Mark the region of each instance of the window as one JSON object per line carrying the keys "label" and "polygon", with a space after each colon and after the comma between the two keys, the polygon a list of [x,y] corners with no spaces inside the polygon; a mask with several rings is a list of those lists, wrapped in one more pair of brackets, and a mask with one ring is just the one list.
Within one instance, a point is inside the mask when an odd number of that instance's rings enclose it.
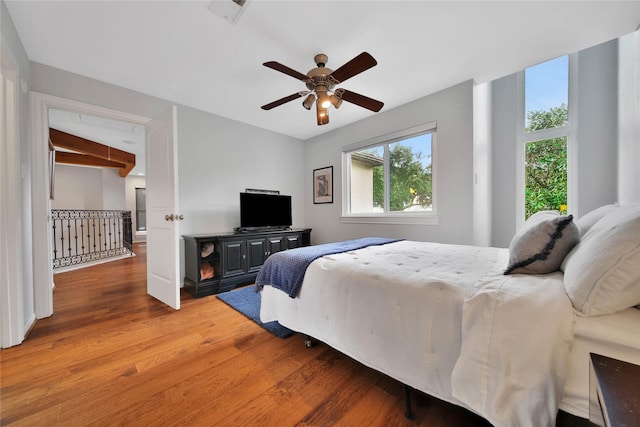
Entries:
{"label": "window", "polygon": [[521,124],[520,151],[523,162],[519,167],[521,171],[521,199],[518,222],[520,224],[534,213],[543,210],[558,210],[564,213],[568,210],[569,202],[569,149],[572,132],[570,115],[570,99],[572,95],[570,80],[570,56],[563,56],[526,69],[522,74],[523,92]]}
{"label": "window", "polygon": [[136,231],[146,231],[146,188],[135,188],[136,214]]}
{"label": "window", "polygon": [[[344,188],[343,221],[349,222],[359,217],[361,223],[364,218],[369,218],[365,222],[414,222],[416,217],[434,216],[434,186],[433,157],[435,134],[435,124],[429,124],[353,145],[343,151]],[[370,221],[372,218],[386,218],[390,221]]]}
{"label": "window", "polygon": [[568,56],[563,56],[529,68],[525,69],[525,132],[534,132],[539,130],[566,126],[568,122],[568,92],[569,86],[568,81],[569,75]]}

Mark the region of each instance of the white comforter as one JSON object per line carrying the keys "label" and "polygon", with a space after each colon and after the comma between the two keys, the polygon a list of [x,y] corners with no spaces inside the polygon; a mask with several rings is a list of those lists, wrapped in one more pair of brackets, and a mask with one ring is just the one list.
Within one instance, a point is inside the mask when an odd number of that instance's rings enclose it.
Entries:
{"label": "white comforter", "polygon": [[500,274],[507,264],[507,249],[403,241],[319,258],[308,267],[299,296],[293,300],[283,292],[268,286],[263,289],[261,316],[263,322],[276,320],[293,330],[313,336],[366,365],[431,395],[474,410],[497,426],[553,425],[564,380],[564,368],[572,331],[572,309],[562,289],[561,276],[504,276]]}

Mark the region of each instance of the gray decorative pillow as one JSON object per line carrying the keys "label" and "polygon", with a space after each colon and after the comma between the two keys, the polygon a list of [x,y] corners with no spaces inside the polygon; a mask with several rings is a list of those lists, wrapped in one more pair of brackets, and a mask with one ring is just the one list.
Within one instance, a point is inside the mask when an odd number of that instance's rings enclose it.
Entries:
{"label": "gray decorative pillow", "polygon": [[580,232],[573,220],[572,215],[562,216],[556,211],[540,211],[531,216],[511,241],[509,249],[509,265],[503,274],[547,274],[558,270],[565,257],[578,242],[580,238]]}

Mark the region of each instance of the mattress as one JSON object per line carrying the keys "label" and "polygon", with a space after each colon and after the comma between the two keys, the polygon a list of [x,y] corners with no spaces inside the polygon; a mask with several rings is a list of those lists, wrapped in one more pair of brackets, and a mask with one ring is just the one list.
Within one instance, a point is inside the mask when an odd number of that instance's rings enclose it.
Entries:
{"label": "mattress", "polygon": [[[451,374],[461,346],[461,321],[463,301],[472,295],[474,284],[489,272],[497,273],[506,266],[508,253],[502,249],[467,246],[430,244],[423,242],[402,241],[328,256],[313,261],[308,268],[298,297],[293,299],[284,293],[270,286],[264,286],[260,315],[263,322],[276,320],[293,330],[316,338],[366,365],[417,389],[430,391],[433,396],[459,404],[451,395]],[[366,273],[375,267],[375,277],[369,278]],[[375,315],[384,312],[385,316]]]}
{"label": "mattress", "polygon": [[623,311],[608,315],[588,317],[575,315],[575,335],[568,361],[568,375],[565,383],[564,396],[559,408],[564,411],[583,418],[589,418],[589,353],[595,353],[640,365],[640,310],[632,307]]}

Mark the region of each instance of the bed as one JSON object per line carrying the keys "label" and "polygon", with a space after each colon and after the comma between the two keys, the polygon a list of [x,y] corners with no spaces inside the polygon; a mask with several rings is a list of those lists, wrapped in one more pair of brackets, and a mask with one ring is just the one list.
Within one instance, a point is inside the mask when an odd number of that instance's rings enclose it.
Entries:
{"label": "bed", "polygon": [[554,426],[558,409],[588,419],[588,352],[596,352],[640,364],[640,311],[632,307],[640,302],[640,205],[625,207],[610,205],[577,220],[548,211],[532,216],[507,248],[478,247],[402,240],[376,243],[353,249],[331,250],[307,260],[299,288],[285,288],[271,269],[281,270],[303,248],[271,255],[255,281],[262,294],[261,321],[277,321],[291,329],[318,339],[360,362],[420,391],[474,411],[496,426]]}

